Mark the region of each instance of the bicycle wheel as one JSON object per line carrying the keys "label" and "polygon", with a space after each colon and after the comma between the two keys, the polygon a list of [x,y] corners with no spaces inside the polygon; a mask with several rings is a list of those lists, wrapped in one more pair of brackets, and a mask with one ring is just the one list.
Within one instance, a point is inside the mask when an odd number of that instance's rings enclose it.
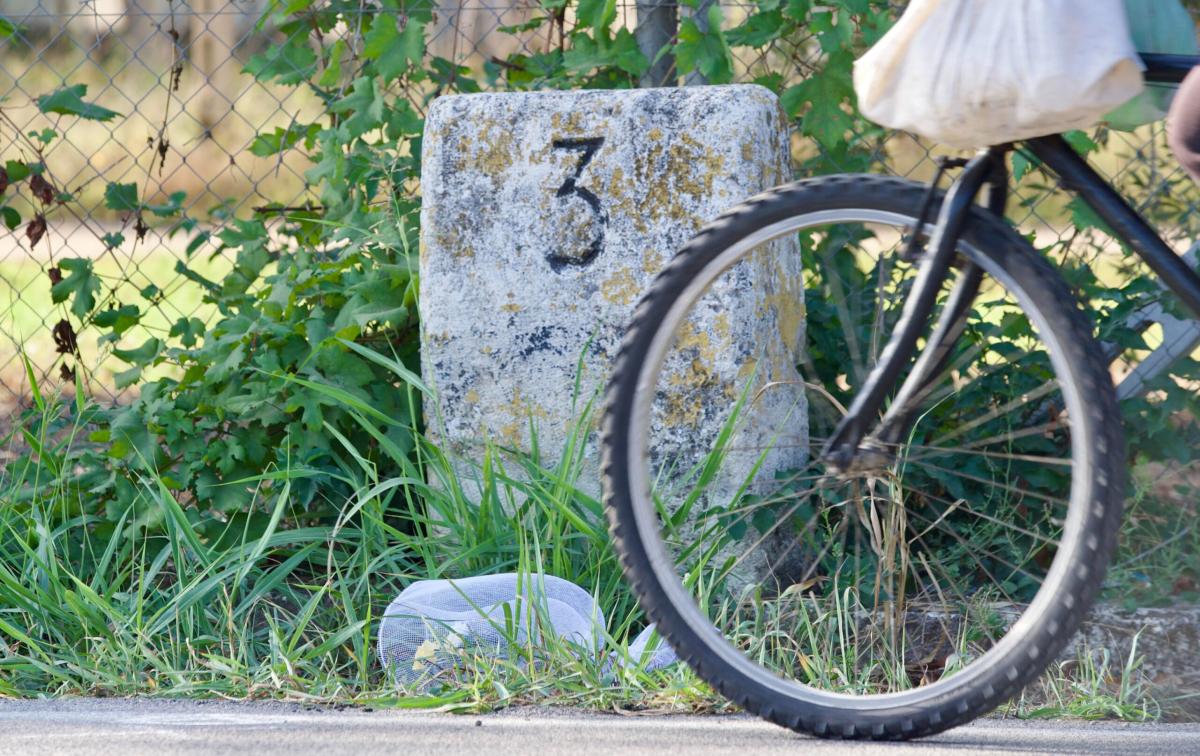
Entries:
{"label": "bicycle wheel", "polygon": [[[983,271],[983,282],[943,370],[931,380],[908,434],[871,465],[843,474],[822,462],[820,449],[885,344],[917,267],[901,253],[927,190],[913,181],[871,176],[840,176],[802,181],[758,196],[706,226],[668,265],[639,304],[609,381],[603,432],[606,508],[623,567],[648,617],[701,678],[750,711],[791,729],[841,738],[906,738],[933,734],[991,710],[1033,679],[1062,649],[1094,600],[1113,549],[1124,487],[1123,439],[1112,382],[1086,319],[1057,274],[1017,233],[979,208],[967,220],[948,281],[939,295],[935,322],[955,281],[973,264]],[[730,337],[729,318],[753,318],[759,334],[752,345]],[[795,307],[802,287],[806,312]]]}

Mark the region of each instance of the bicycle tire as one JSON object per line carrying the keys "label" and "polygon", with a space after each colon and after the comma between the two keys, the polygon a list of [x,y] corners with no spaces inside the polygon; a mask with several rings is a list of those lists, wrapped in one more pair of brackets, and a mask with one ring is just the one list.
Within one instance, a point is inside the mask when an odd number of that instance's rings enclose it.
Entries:
{"label": "bicycle tire", "polygon": [[1065,373],[1057,375],[1065,389],[1081,399],[1079,430],[1086,443],[1082,472],[1075,475],[1069,501],[1081,519],[1070,553],[1054,557],[1066,560],[1058,590],[1019,642],[960,685],[952,685],[930,700],[899,705],[885,701],[854,708],[832,704],[795,686],[785,689],[735,662],[714,638],[713,627],[698,626],[663,571],[661,536],[646,524],[646,508],[655,506],[631,481],[631,452],[640,442],[630,436],[634,415],[644,387],[651,345],[677,299],[725,251],[763,229],[803,214],[842,208],[866,208],[916,218],[928,188],[904,179],[861,175],[840,175],[804,180],[765,192],[734,208],[704,227],[666,266],[640,301],[616,358],[606,393],[602,433],[602,471],[610,532],[627,579],[646,614],[677,653],[712,687],[750,712],[784,727],[818,736],[849,739],[906,739],[934,734],[976,718],[1012,697],[1046,668],[1074,634],[1097,595],[1116,542],[1125,484],[1124,442],[1113,384],[1089,323],[1063,279],[1018,233],[982,208],[972,209],[961,238],[1020,285],[1064,355]]}

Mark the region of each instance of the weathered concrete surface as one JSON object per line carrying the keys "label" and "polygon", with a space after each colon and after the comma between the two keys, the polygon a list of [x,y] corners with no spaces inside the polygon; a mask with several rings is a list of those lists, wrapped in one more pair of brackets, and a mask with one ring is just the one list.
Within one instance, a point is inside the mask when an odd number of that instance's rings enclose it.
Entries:
{"label": "weathered concrete surface", "polygon": [[[1200,690],[1200,605],[1183,605],[1171,607],[1127,609],[1109,604],[1100,604],[1093,608],[1079,630],[1058,656],[1056,661],[1070,663],[1089,655],[1098,660],[1099,654],[1107,653],[1110,674],[1118,674],[1132,656],[1138,663],[1138,673],[1158,687],[1193,692]],[[905,620],[906,635],[910,646],[905,652],[908,661],[945,658],[955,652],[956,640],[965,625],[963,614],[913,612],[907,614]],[[1021,617],[1024,609],[1008,604],[993,606],[992,611],[1002,620],[1006,633]]]}
{"label": "weathered concrete surface", "polygon": [[1134,650],[1134,638],[1137,638],[1136,655],[1141,658],[1141,672],[1157,683],[1194,691],[1200,688],[1200,606],[1191,605],[1163,608],[1144,608],[1129,610],[1109,605],[1100,605],[1092,611],[1073,644],[1073,649],[1108,649],[1113,666],[1121,666]]}
{"label": "weathered concrete surface", "polygon": [[[424,379],[439,393],[429,418],[434,435],[456,452],[477,459],[484,439],[507,448],[529,450],[534,427],[544,464],[557,462],[582,409],[602,385],[636,300],[673,253],[720,211],[788,176],[787,127],[775,96],[758,86],[646,90],[487,94],[445,97],[435,102],[426,120],[422,181],[421,313]],[[771,391],[757,392],[739,427],[741,447],[762,447],[786,418],[795,437],[779,443],[759,476],[799,464],[805,456],[804,395],[793,369],[803,340],[803,291],[798,250],[790,241],[758,254],[723,277],[682,332],[656,416],[656,456],[695,457],[715,438],[741,391],[772,385]],[[595,493],[599,489],[593,438],[578,485]],[[757,455],[731,460],[717,490],[728,491]]]}
{"label": "weathered concrete surface", "polygon": [[1115,722],[1058,722],[985,719],[927,739],[905,743],[870,743],[817,740],[744,715],[623,716],[553,708],[517,707],[486,714],[454,714],[397,710],[388,711],[340,710],[295,704],[153,699],[59,699],[30,701],[0,701],[0,753],[20,754],[154,756],[169,754],[269,754],[334,756],[376,754],[463,754],[569,756],[598,753],[658,756],[670,753],[703,754],[885,754],[900,751],[919,754],[1006,753],[1066,754],[1196,753],[1200,748],[1200,725],[1131,724]]}

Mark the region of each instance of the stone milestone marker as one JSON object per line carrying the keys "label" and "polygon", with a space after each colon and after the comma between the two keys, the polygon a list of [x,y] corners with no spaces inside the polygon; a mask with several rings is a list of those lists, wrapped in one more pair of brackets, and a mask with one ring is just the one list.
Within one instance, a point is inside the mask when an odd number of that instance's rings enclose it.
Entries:
{"label": "stone milestone marker", "polygon": [[[437,99],[427,116],[423,148],[420,286],[423,375],[438,396],[425,408],[432,436],[453,452],[478,461],[485,439],[509,449],[530,450],[532,422],[544,465],[557,463],[582,408],[602,386],[637,299],[668,260],[701,226],[731,206],[789,177],[788,130],[776,97],[763,87],[745,86],[463,95]],[[806,437],[804,395],[793,367],[803,339],[803,291],[798,250],[791,241],[778,243],[729,274],[688,328],[668,394],[655,414],[656,436],[677,452],[715,438],[751,368],[759,385],[783,386],[750,407],[739,433],[762,443],[779,431],[765,421],[791,417],[796,438],[780,445],[758,477],[804,462]],[[600,490],[594,438],[578,486],[594,494]],[[756,455],[729,463],[747,473]]]}

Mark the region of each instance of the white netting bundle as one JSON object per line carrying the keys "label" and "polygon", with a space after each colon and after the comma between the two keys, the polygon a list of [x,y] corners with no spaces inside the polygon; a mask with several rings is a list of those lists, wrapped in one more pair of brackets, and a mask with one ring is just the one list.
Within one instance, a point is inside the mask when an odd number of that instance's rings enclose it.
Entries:
{"label": "white netting bundle", "polygon": [[[379,628],[379,651],[382,662],[403,686],[423,685],[444,680],[472,658],[507,659],[510,649],[547,648],[551,643],[597,659],[603,651],[606,628],[604,614],[588,592],[568,581],[552,576],[509,573],[452,580],[419,580],[403,590],[387,609]],[[641,633],[629,647],[629,656],[636,663],[648,654],[644,668],[653,669],[672,663],[678,659],[665,643],[658,642],[652,626]]]}

